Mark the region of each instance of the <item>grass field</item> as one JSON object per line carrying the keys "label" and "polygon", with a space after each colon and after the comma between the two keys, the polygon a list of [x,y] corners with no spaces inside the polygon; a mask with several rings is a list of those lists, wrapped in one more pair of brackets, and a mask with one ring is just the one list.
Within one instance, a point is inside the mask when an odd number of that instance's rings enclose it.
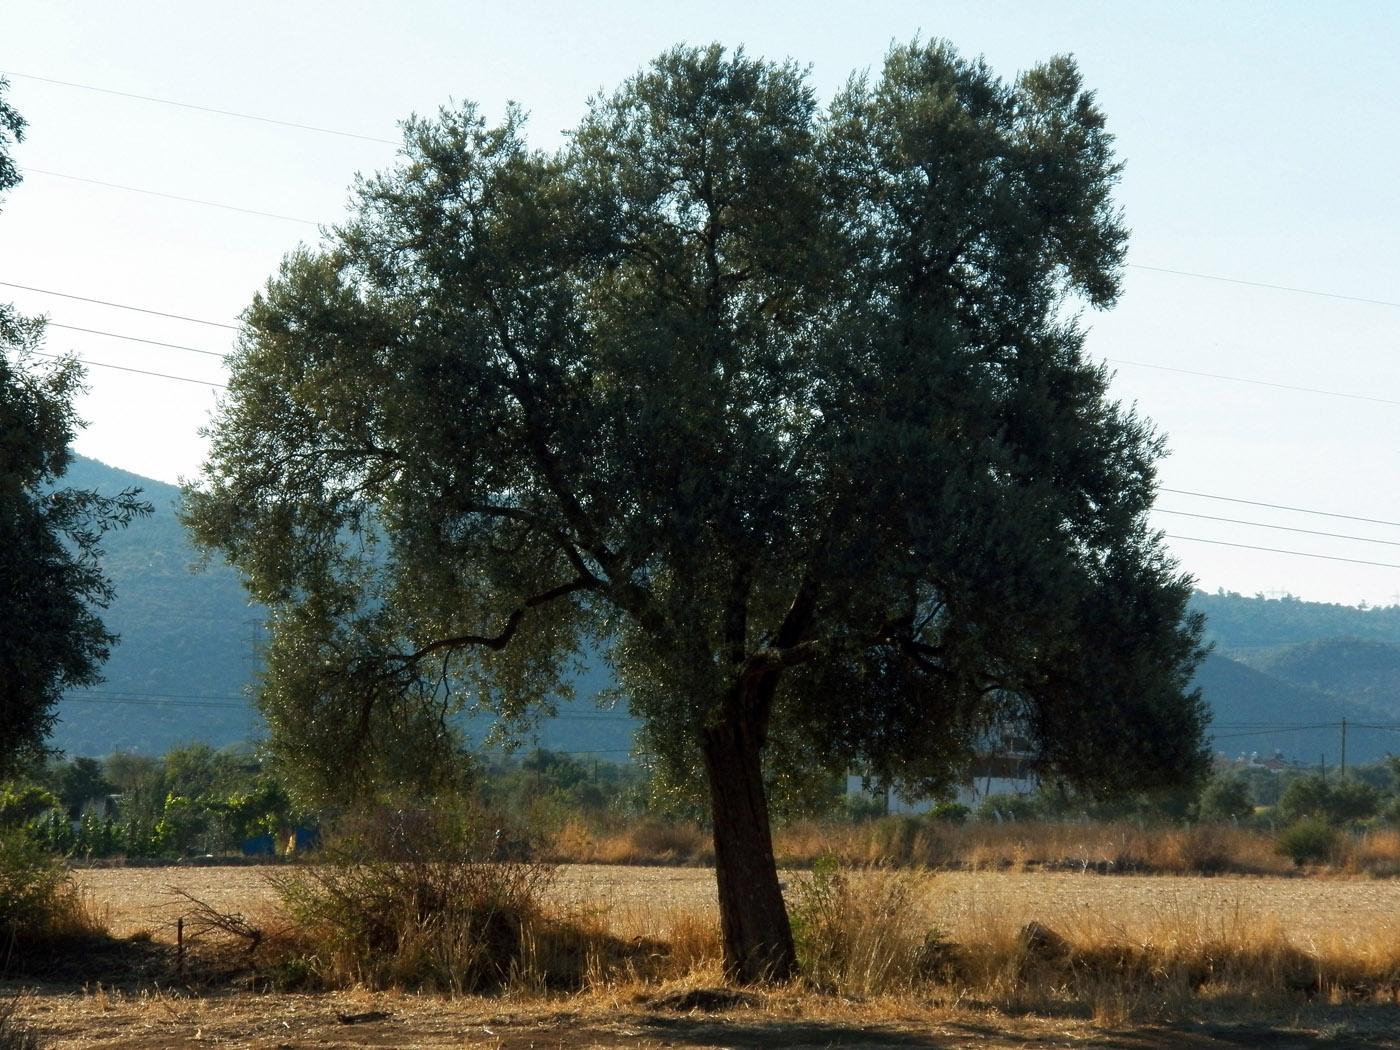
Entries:
{"label": "grass field", "polygon": [[[157,985],[123,982],[29,989],[17,1006],[53,1048],[294,1047],[635,1047],[1161,1047],[1179,1050],[1262,1045],[1298,1047],[1400,1047],[1400,882],[1370,879],[1134,876],[1012,871],[967,872],[851,871],[846,899],[879,910],[899,904],[892,925],[937,933],[962,951],[961,972],[950,981],[853,989],[801,986],[764,990],[726,1003],[686,994],[720,986],[718,966],[700,950],[686,967],[654,980],[601,979],[567,994],[520,986],[490,997],[417,994],[400,990],[289,994],[253,982],[216,986],[173,980]],[[552,906],[606,927],[621,938],[700,938],[715,925],[713,871],[692,868],[577,865],[560,868],[549,891]],[[191,911],[191,896],[224,913],[241,913],[255,923],[271,922],[277,904],[262,868],[179,867],[90,869],[76,873],[91,903],[119,936],[173,943],[176,919]],[[1222,970],[1247,958],[1253,984],[1221,978],[1198,987],[1175,973],[1212,954]],[[1037,960],[1019,937],[1034,923],[1064,939],[1065,956]],[[808,900],[812,877],[798,873],[787,876],[788,896]],[[879,925],[855,915],[850,926]]]}

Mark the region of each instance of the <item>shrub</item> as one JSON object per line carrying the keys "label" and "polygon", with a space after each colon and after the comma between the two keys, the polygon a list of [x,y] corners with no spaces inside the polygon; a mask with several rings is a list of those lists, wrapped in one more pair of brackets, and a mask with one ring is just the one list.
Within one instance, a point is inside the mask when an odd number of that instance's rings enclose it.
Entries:
{"label": "shrub", "polygon": [[1339,824],[1346,824],[1364,820],[1376,815],[1382,805],[1379,790],[1366,782],[1350,778],[1343,778],[1330,785],[1320,774],[1309,774],[1294,781],[1282,792],[1277,807],[1278,815],[1284,820],[1293,822],[1308,818]]}
{"label": "shrub", "polygon": [[304,964],[310,975],[327,985],[358,983],[374,987],[401,986],[467,993],[499,988],[521,972],[523,945],[538,936],[543,922],[541,895],[553,873],[552,866],[526,861],[491,861],[491,837],[462,817],[421,810],[384,808],[356,819],[324,850],[321,863],[273,880],[286,907],[308,941]]}
{"label": "shrub", "polygon": [[1329,800],[1331,818],[1335,823],[1346,824],[1363,821],[1375,816],[1381,808],[1381,794],[1377,788],[1361,780],[1345,777],[1332,786]]}
{"label": "shrub", "polygon": [[1215,776],[1207,783],[1199,799],[1199,816],[1202,821],[1223,822],[1237,821],[1253,814],[1253,803],[1249,786],[1243,779],[1233,776]]}
{"label": "shrub", "polygon": [[961,825],[966,823],[972,812],[968,806],[954,801],[944,801],[934,805],[928,814],[932,819],[950,824]]}
{"label": "shrub", "polygon": [[976,808],[975,816],[978,821],[1029,821],[1039,819],[1043,814],[1042,801],[1038,795],[1029,795],[1006,793],[990,793],[983,797]]}
{"label": "shrub", "polygon": [[1338,832],[1323,820],[1304,819],[1289,827],[1278,836],[1276,847],[1278,854],[1289,857],[1297,867],[1307,863],[1324,863],[1335,855],[1339,841]]}
{"label": "shrub", "polygon": [[16,944],[33,945],[70,936],[96,933],[100,930],[87,911],[68,870],[22,829],[0,830],[0,940],[12,946]]}
{"label": "shrub", "polygon": [[790,919],[803,977],[819,988],[849,995],[863,996],[903,991],[921,980],[946,978],[952,952],[938,931],[924,922],[917,903],[924,896],[926,879],[914,873],[872,868],[849,875],[842,872],[834,856],[828,855],[815,862],[811,875],[798,877],[791,894]]}
{"label": "shrub", "polygon": [[21,825],[37,819],[47,811],[58,809],[59,799],[41,786],[30,784],[12,785],[0,788],[0,826],[9,827]]}

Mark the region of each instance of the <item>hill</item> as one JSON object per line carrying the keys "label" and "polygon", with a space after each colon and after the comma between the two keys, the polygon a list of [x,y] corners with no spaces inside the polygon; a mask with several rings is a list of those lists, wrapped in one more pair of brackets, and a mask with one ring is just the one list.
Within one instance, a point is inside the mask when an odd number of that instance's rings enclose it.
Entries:
{"label": "hill", "polygon": [[1212,732],[1215,750],[1234,760],[1239,755],[1271,758],[1277,753],[1311,764],[1323,757],[1329,765],[1340,759],[1342,718],[1353,724],[1348,726],[1347,759],[1352,764],[1378,761],[1393,744],[1387,735],[1364,727],[1391,720],[1384,712],[1358,701],[1271,675],[1217,652],[1208,656],[1195,679],[1213,710]]}
{"label": "hill", "polygon": [[[101,756],[121,749],[159,755],[181,741],[204,740],[218,747],[259,738],[263,725],[248,697],[259,666],[263,610],[249,603],[234,571],[216,563],[194,572],[198,559],[174,516],[177,488],[79,457],[64,480],[67,485],[110,492],[139,486],[155,506],[155,515],[105,537],[106,565],[119,593],[105,620],[123,638],[105,669],[107,681],[95,689],[70,694],[61,705],[54,743],[71,754]],[[1193,606],[1208,616],[1208,637],[1215,647],[1196,680],[1215,714],[1216,748],[1229,754],[1277,751],[1312,763],[1324,754],[1330,764],[1340,758],[1340,721],[1349,720],[1348,761],[1368,761],[1400,748],[1400,607],[1362,609],[1283,598],[1197,593]],[[575,702],[562,704],[558,717],[543,722],[531,740],[551,750],[599,754],[622,759],[630,749],[635,721],[622,710],[599,710],[593,698],[612,684],[605,668],[598,662],[579,673]],[[469,724],[469,736],[478,740],[490,726],[481,720]]]}
{"label": "hill", "polygon": [[[104,669],[105,682],[92,689],[71,692],[60,705],[53,743],[70,755],[104,756],[119,750],[161,755],[174,745],[199,739],[218,747],[259,740],[265,728],[249,697],[260,663],[263,609],[250,603],[233,569],[222,563],[202,567],[174,514],[180,489],[78,456],[62,484],[110,493],[137,486],[155,508],[153,515],[104,537],[104,563],[118,594],[103,620],[121,639]],[[620,761],[629,753],[634,722],[623,711],[599,710],[592,698],[611,684],[605,671],[595,666],[579,674],[576,701],[561,704],[559,716],[542,724],[532,741],[552,750],[602,754]],[[490,725],[479,719],[468,730],[476,739],[486,734]]]}
{"label": "hill", "polygon": [[1191,605],[1207,617],[1207,638],[1224,651],[1235,652],[1329,639],[1345,638],[1371,640],[1400,646],[1400,605],[1362,608],[1334,604],[1307,602],[1292,596],[1269,598],[1259,595],[1249,597],[1223,591],[1212,594],[1197,592]]}
{"label": "hill", "polygon": [[1367,609],[1302,601],[1294,597],[1273,598],[1197,593],[1192,606],[1207,615],[1207,637],[1216,646],[1196,679],[1215,714],[1216,748],[1232,757],[1240,751],[1270,755],[1276,751],[1309,762],[1338,763],[1342,756],[1342,720],[1346,720],[1346,759],[1352,763],[1371,762],[1400,749],[1400,606]]}
{"label": "hill", "polygon": [[250,606],[232,568],[215,564],[195,573],[198,559],[173,513],[179,488],[78,457],[62,481],[66,486],[112,493],[128,487],[140,488],[155,509],[153,515],[104,536],[104,566],[116,586],[117,597],[103,619],[121,638],[103,672],[106,681],[93,689],[71,692],[61,705],[53,743],[70,754],[104,755],[121,749],[160,754],[176,743],[199,739],[220,746],[259,736],[261,724],[245,692],[257,668],[256,648],[262,617],[260,609]]}

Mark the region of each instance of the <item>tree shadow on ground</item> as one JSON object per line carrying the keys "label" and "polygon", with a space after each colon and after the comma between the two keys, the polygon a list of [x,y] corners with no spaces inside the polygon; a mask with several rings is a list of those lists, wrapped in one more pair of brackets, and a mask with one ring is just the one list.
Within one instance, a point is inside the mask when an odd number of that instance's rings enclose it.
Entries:
{"label": "tree shadow on ground", "polygon": [[1310,1008],[1276,1024],[1265,1021],[1100,1026],[1077,1021],[1072,1034],[1065,1031],[1065,1020],[1030,1015],[989,1017],[985,1022],[964,1018],[931,1022],[926,1026],[904,1022],[886,1025],[812,1020],[741,1020],[733,1017],[645,1016],[635,1023],[645,1031],[671,1046],[720,1047],[742,1046],[764,1050],[840,1047],[946,1050],[971,1044],[993,1047],[1032,1047],[1064,1044],[1067,1034],[1073,1044],[1085,1039],[1115,1050],[1233,1050],[1237,1048],[1274,1048],[1292,1050],[1400,1050],[1400,1007],[1389,1004]]}

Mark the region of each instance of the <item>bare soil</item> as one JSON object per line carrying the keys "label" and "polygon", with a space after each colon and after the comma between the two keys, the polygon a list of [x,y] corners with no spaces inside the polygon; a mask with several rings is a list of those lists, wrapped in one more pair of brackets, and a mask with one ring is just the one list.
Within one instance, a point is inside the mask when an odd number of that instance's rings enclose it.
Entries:
{"label": "bare soil", "polygon": [[[1012,1015],[971,1002],[851,1000],[794,989],[767,991],[741,1001],[673,994],[691,989],[597,989],[575,995],[447,999],[437,996],[362,991],[308,995],[185,986],[178,982],[84,980],[5,989],[24,994],[17,1013],[34,1023],[47,1047],[146,1049],[216,1046],[278,1050],[366,1047],[490,1047],[494,1050],[757,1047],[986,1048],[1091,1047],[1184,1050],[1236,1047],[1400,1049],[1400,1008],[1393,1003],[1331,1004],[1303,1000],[1266,1012],[1245,1007],[1186,1023],[1120,1025],[1069,1007],[1061,1015]],[[1400,882],[1357,880],[1135,877],[1009,872],[940,874],[931,881],[931,912],[951,937],[971,936],[1033,920],[1066,930],[1108,927],[1125,935],[1174,923],[1217,923],[1226,932],[1254,922],[1275,924],[1299,947],[1374,944],[1377,938],[1400,936]],[[265,868],[179,867],[91,869],[76,873],[91,902],[133,952],[167,950],[186,899],[170,892],[177,888],[221,910],[257,917],[275,905]],[[554,888],[560,902],[604,916],[620,930],[663,936],[677,912],[714,913],[713,872],[701,869],[571,866],[561,869]]]}

